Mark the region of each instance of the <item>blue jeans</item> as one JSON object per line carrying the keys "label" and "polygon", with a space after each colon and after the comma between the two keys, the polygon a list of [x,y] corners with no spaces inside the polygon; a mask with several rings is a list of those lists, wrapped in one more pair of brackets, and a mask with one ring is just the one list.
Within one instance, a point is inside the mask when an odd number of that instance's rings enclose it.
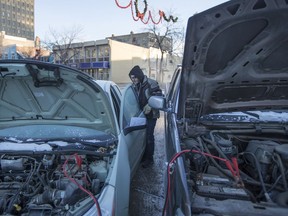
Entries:
{"label": "blue jeans", "polygon": [[153,160],[154,151],[155,147],[154,131],[156,124],[157,118],[152,118],[154,119],[147,119],[146,138],[146,146],[145,151],[143,156],[143,160]]}

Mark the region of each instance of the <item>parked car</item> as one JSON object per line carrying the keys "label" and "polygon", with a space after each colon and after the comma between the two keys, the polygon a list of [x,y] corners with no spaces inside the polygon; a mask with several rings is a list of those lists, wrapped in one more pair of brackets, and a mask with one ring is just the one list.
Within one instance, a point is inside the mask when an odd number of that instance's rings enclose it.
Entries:
{"label": "parked car", "polygon": [[0,65],[0,193],[0,215],[128,215],[130,181],[140,161],[145,148],[146,124],[146,119],[139,107],[132,86],[127,86],[123,92],[123,96],[115,83],[108,81],[97,81],[83,72],[65,66],[35,61],[21,60],[1,60]]}
{"label": "parked car", "polygon": [[176,69],[166,97],[150,97],[149,104],[153,107],[165,111],[166,150],[167,160],[166,194],[163,215],[264,215],[288,215],[288,136],[287,130],[288,120],[288,5],[287,1],[277,0],[231,0],[193,16],[188,21],[182,66]]}

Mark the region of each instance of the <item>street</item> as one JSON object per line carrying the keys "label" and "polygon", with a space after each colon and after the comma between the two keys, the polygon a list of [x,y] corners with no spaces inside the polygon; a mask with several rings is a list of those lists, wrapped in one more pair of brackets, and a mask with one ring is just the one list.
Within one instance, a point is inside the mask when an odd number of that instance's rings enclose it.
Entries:
{"label": "street", "polygon": [[164,115],[161,111],[161,116],[158,120],[156,126],[154,136],[155,134],[155,143],[154,162],[153,166],[145,169],[140,166],[132,180],[130,194],[130,208],[129,210],[130,216],[157,216],[162,215],[162,211],[164,203],[165,188],[164,187],[164,173],[166,169],[165,166],[165,149],[164,120]]}

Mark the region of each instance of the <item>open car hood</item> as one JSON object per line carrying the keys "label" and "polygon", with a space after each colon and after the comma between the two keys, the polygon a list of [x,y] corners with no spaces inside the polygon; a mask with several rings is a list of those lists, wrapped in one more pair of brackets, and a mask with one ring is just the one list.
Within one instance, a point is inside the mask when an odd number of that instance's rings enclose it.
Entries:
{"label": "open car hood", "polygon": [[0,128],[5,127],[35,125],[39,124],[77,126],[101,131],[116,134],[116,130],[111,107],[105,93],[93,78],[82,72],[62,65],[51,64],[38,61],[16,60],[0,61]]}
{"label": "open car hood", "polygon": [[266,0],[233,0],[225,3],[193,16],[188,20],[183,62],[182,66],[179,107],[178,114],[180,118],[189,118],[194,124],[198,120],[200,116],[212,113],[216,113],[236,111],[261,110],[288,110],[288,63],[287,59],[288,53],[288,2],[283,0],[276,1]]}

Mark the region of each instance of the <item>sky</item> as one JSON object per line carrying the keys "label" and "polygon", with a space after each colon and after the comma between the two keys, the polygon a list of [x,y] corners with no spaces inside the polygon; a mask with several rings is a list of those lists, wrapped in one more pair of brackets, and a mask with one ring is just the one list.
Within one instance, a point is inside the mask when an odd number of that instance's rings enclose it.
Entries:
{"label": "sky", "polygon": [[[124,9],[119,7],[118,5],[123,7],[128,5],[131,0],[47,0],[35,0],[35,36],[39,36],[41,40],[47,40],[52,30],[53,32],[61,33],[71,31],[71,29],[81,29],[79,36],[79,40],[86,41],[103,39],[112,35],[127,35],[132,31],[135,33],[139,33],[147,30],[149,24],[145,24],[140,20],[134,21],[131,11],[131,7]],[[173,15],[173,17],[178,17],[177,23],[181,26],[185,28],[189,17],[195,14],[227,1],[228,0],[146,0],[147,4],[147,11],[151,11],[153,17],[156,23],[159,19],[158,10],[164,11],[166,16]],[[144,0],[138,0],[138,5],[139,11],[143,10]],[[159,25],[163,25],[165,21],[163,20]],[[147,22],[147,15],[143,20]],[[150,25],[153,22],[149,21]]]}

